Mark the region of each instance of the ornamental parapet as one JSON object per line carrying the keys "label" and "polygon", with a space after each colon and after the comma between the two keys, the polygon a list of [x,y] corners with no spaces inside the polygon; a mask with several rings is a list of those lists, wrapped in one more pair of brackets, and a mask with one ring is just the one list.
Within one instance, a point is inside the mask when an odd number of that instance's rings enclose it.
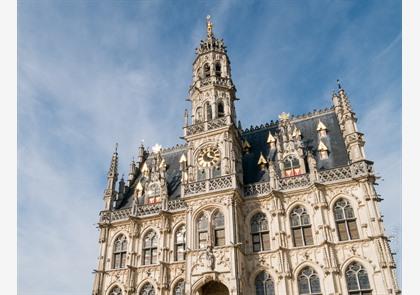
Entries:
{"label": "ornamental parapet", "polygon": [[213,192],[228,189],[232,189],[236,187],[236,180],[234,175],[228,175],[215,178],[195,182],[184,184],[184,196],[188,196],[205,193],[209,192]]}
{"label": "ornamental parapet", "polygon": [[200,133],[206,131],[208,131],[216,129],[230,125],[230,121],[226,115],[225,117],[223,117],[208,121],[198,123],[185,127],[185,135],[188,136]]}
{"label": "ornamental parapet", "polygon": [[[300,175],[282,178],[279,178],[274,190],[285,191],[304,188],[314,184],[314,182],[326,184],[338,181],[348,180],[373,175],[373,163],[369,161],[359,161],[346,166],[329,169],[317,172],[316,177],[312,180],[309,173]],[[266,195],[274,189],[270,187],[270,182],[261,182],[244,185],[243,194],[246,198]]]}
{"label": "ornamental parapet", "polygon": [[[151,215],[158,214],[162,211],[162,203],[157,203],[155,204],[147,204],[139,206],[134,205],[134,208],[130,208],[117,210],[113,211],[102,211],[100,214],[100,222],[111,222],[119,220],[127,219],[131,216],[134,217],[138,217]],[[179,199],[175,200],[168,201],[168,212],[175,212],[185,210],[187,207],[186,203],[182,200]]]}

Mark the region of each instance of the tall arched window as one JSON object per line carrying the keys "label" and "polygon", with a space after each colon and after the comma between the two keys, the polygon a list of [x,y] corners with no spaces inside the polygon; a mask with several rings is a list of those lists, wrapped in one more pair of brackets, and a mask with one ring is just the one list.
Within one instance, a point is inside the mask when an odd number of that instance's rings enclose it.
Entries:
{"label": "tall arched window", "polygon": [[260,213],[255,214],[251,219],[251,231],[253,248],[253,252],[258,252],[268,250],[270,250],[270,242],[268,224],[266,217],[266,215],[260,212]]}
{"label": "tall arched window", "polygon": [[273,295],[275,294],[274,289],[274,283],[270,275],[267,273],[263,271],[258,274],[255,280],[256,295]]}
{"label": "tall arched window", "polygon": [[204,64],[203,70],[203,74],[204,78],[210,77],[210,67],[208,63]]}
{"label": "tall arched window", "polygon": [[115,269],[124,268],[126,264],[127,244],[127,239],[124,234],[123,236],[122,234],[117,237],[117,238],[114,243],[113,254],[113,268]]}
{"label": "tall arched window", "polygon": [[180,280],[175,286],[173,293],[173,295],[184,295],[185,293],[185,284],[184,280]]}
{"label": "tall arched window", "polygon": [[372,289],[371,291],[368,275],[366,271],[362,265],[356,262],[353,262],[348,266],[345,274],[346,278],[347,286],[349,293],[349,295],[368,295],[372,294]]}
{"label": "tall arched window", "polygon": [[218,61],[215,65],[215,71],[216,77],[221,77],[221,65]]}
{"label": "tall arched window", "polygon": [[302,295],[322,295],[321,291],[320,282],[319,278],[316,272],[310,267],[306,267],[299,273],[298,280],[298,284],[299,294]]}
{"label": "tall arched window", "polygon": [[149,283],[146,283],[141,289],[140,293],[138,294],[141,295],[155,295],[155,291],[153,285]]}
{"label": "tall arched window", "polygon": [[336,223],[338,233],[338,237],[340,241],[344,241],[349,240],[358,239],[359,237],[356,220],[353,209],[350,204],[348,200],[344,199],[339,199],[335,204],[334,211],[334,215]]}
{"label": "tall arched window", "polygon": [[223,102],[219,102],[217,105],[217,111],[218,117],[224,117],[225,115],[224,109],[224,105]]}
{"label": "tall arched window", "polygon": [[295,247],[310,245],[313,245],[313,239],[310,218],[306,211],[305,207],[298,206],[291,211],[290,217],[291,227],[292,231],[293,243]]}
{"label": "tall arched window", "polygon": [[300,164],[299,159],[294,156],[290,155],[284,159],[284,163],[285,175],[286,177],[300,175],[302,172],[300,168]]}
{"label": "tall arched window", "polygon": [[225,237],[224,218],[224,214],[219,211],[218,211],[213,215],[212,226],[213,224],[214,240],[214,245],[217,246],[221,246],[225,245]]}
{"label": "tall arched window", "polygon": [[184,224],[177,229],[175,236],[175,261],[178,261],[185,260],[185,256],[186,238],[186,228]]}
{"label": "tall arched window", "polygon": [[151,230],[145,236],[143,242],[143,265],[156,264],[157,262],[157,235],[155,231]]}
{"label": "tall arched window", "polygon": [[202,107],[198,107],[196,110],[195,118],[194,123],[198,123],[203,122],[204,118],[203,117],[203,111]]}
{"label": "tall arched window", "polygon": [[206,120],[209,121],[213,119],[212,114],[212,108],[209,102],[206,102],[205,106],[206,110]]}
{"label": "tall arched window", "polygon": [[204,249],[207,247],[208,239],[208,226],[209,226],[208,222],[208,218],[203,213],[198,219],[197,225],[198,233],[198,244],[200,249]]}
{"label": "tall arched window", "polygon": [[114,287],[113,287],[109,294],[110,295],[122,295],[122,291],[120,287],[116,286]]}

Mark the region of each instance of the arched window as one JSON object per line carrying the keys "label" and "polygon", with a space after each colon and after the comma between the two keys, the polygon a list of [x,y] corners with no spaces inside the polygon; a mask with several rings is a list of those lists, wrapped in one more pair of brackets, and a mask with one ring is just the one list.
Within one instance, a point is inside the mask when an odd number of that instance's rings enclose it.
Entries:
{"label": "arched window", "polygon": [[224,117],[225,115],[224,110],[224,106],[223,102],[219,102],[217,106],[218,116],[219,117]]}
{"label": "arched window", "polygon": [[322,295],[321,291],[320,282],[319,278],[316,272],[310,267],[306,267],[299,273],[298,280],[298,284],[299,294],[302,295]]}
{"label": "arched window", "polygon": [[270,242],[268,224],[265,214],[264,214],[260,212],[260,213],[255,214],[251,219],[251,231],[253,248],[253,252],[258,252],[268,250],[270,250]]}
{"label": "arched window", "polygon": [[125,268],[126,263],[127,245],[127,239],[124,235],[120,234],[117,238],[114,243],[113,254],[113,267],[114,269]]}
{"label": "arched window", "polygon": [[300,175],[302,172],[300,168],[300,164],[299,159],[291,155],[288,155],[284,160],[285,177]]}
{"label": "arched window", "polygon": [[298,206],[291,211],[290,217],[291,227],[292,231],[293,243],[295,247],[310,245],[313,245],[312,229],[311,226],[310,218],[304,207]]}
{"label": "arched window", "polygon": [[274,289],[274,283],[270,275],[267,273],[263,271],[258,274],[255,280],[256,295],[273,295],[275,294]]}
{"label": "arched window", "polygon": [[198,107],[196,110],[195,120],[194,123],[198,123],[203,122],[203,111],[202,107]]}
{"label": "arched window", "polygon": [[209,102],[206,102],[205,107],[206,105],[206,116],[207,116],[206,120],[209,121],[213,119],[212,114],[212,110],[211,106]]}
{"label": "arched window", "polygon": [[175,286],[173,293],[173,295],[184,295],[185,293],[185,284],[184,280],[180,280]]}
{"label": "arched window", "polygon": [[215,65],[215,71],[216,77],[221,77],[221,65],[218,61]]}
{"label": "arched window", "polygon": [[336,203],[334,209],[334,215],[336,223],[338,233],[338,237],[340,241],[344,241],[349,240],[358,239],[359,237],[356,220],[353,209],[347,199],[339,199]]}
{"label": "arched window", "polygon": [[151,230],[145,236],[143,242],[143,265],[156,264],[157,262],[157,236],[155,231]]}
{"label": "arched window", "polygon": [[204,78],[210,77],[210,67],[208,63],[204,64],[203,70],[203,74]]}
{"label": "arched window", "polygon": [[116,286],[114,287],[113,287],[109,294],[110,295],[122,295],[122,291],[120,287]]}
{"label": "arched window", "polygon": [[208,239],[208,226],[209,226],[208,222],[208,218],[203,214],[198,218],[197,226],[198,232],[198,244],[200,249],[204,249],[207,247]]}
{"label": "arched window", "polygon": [[155,291],[153,285],[149,283],[146,283],[141,289],[140,294],[138,295],[155,295]]}
{"label": "arched window", "polygon": [[217,246],[221,246],[225,245],[225,237],[224,218],[224,214],[219,211],[217,211],[213,216],[212,225],[213,223],[214,239],[214,245]]}
{"label": "arched window", "polygon": [[176,232],[175,237],[175,261],[178,261],[185,260],[185,256],[186,238],[186,229],[185,225],[181,225]]}
{"label": "arched window", "polygon": [[368,275],[366,271],[362,265],[356,262],[352,262],[348,267],[345,274],[346,278],[347,286],[349,293],[349,295],[368,295],[372,294],[369,281]]}

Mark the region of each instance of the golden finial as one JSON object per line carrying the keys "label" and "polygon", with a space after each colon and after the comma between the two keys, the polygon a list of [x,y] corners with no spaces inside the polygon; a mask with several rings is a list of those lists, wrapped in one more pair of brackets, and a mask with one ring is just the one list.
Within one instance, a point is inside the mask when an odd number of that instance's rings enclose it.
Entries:
{"label": "golden finial", "polygon": [[209,15],[208,14],[206,18],[207,20],[207,33],[209,38],[213,36],[213,23],[211,21],[211,16]]}
{"label": "golden finial", "polygon": [[280,119],[283,120],[288,120],[290,115],[289,114],[289,113],[282,112],[279,116]]}

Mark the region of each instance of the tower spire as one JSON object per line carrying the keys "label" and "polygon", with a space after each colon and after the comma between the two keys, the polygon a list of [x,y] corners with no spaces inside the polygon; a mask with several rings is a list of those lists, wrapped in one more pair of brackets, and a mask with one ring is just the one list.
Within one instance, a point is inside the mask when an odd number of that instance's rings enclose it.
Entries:
{"label": "tower spire", "polygon": [[104,196],[105,206],[105,210],[111,210],[112,198],[115,193],[115,185],[118,179],[118,153],[117,151],[118,147],[118,143],[116,143],[114,152],[112,156],[110,166],[107,177],[107,186],[105,190]]}

